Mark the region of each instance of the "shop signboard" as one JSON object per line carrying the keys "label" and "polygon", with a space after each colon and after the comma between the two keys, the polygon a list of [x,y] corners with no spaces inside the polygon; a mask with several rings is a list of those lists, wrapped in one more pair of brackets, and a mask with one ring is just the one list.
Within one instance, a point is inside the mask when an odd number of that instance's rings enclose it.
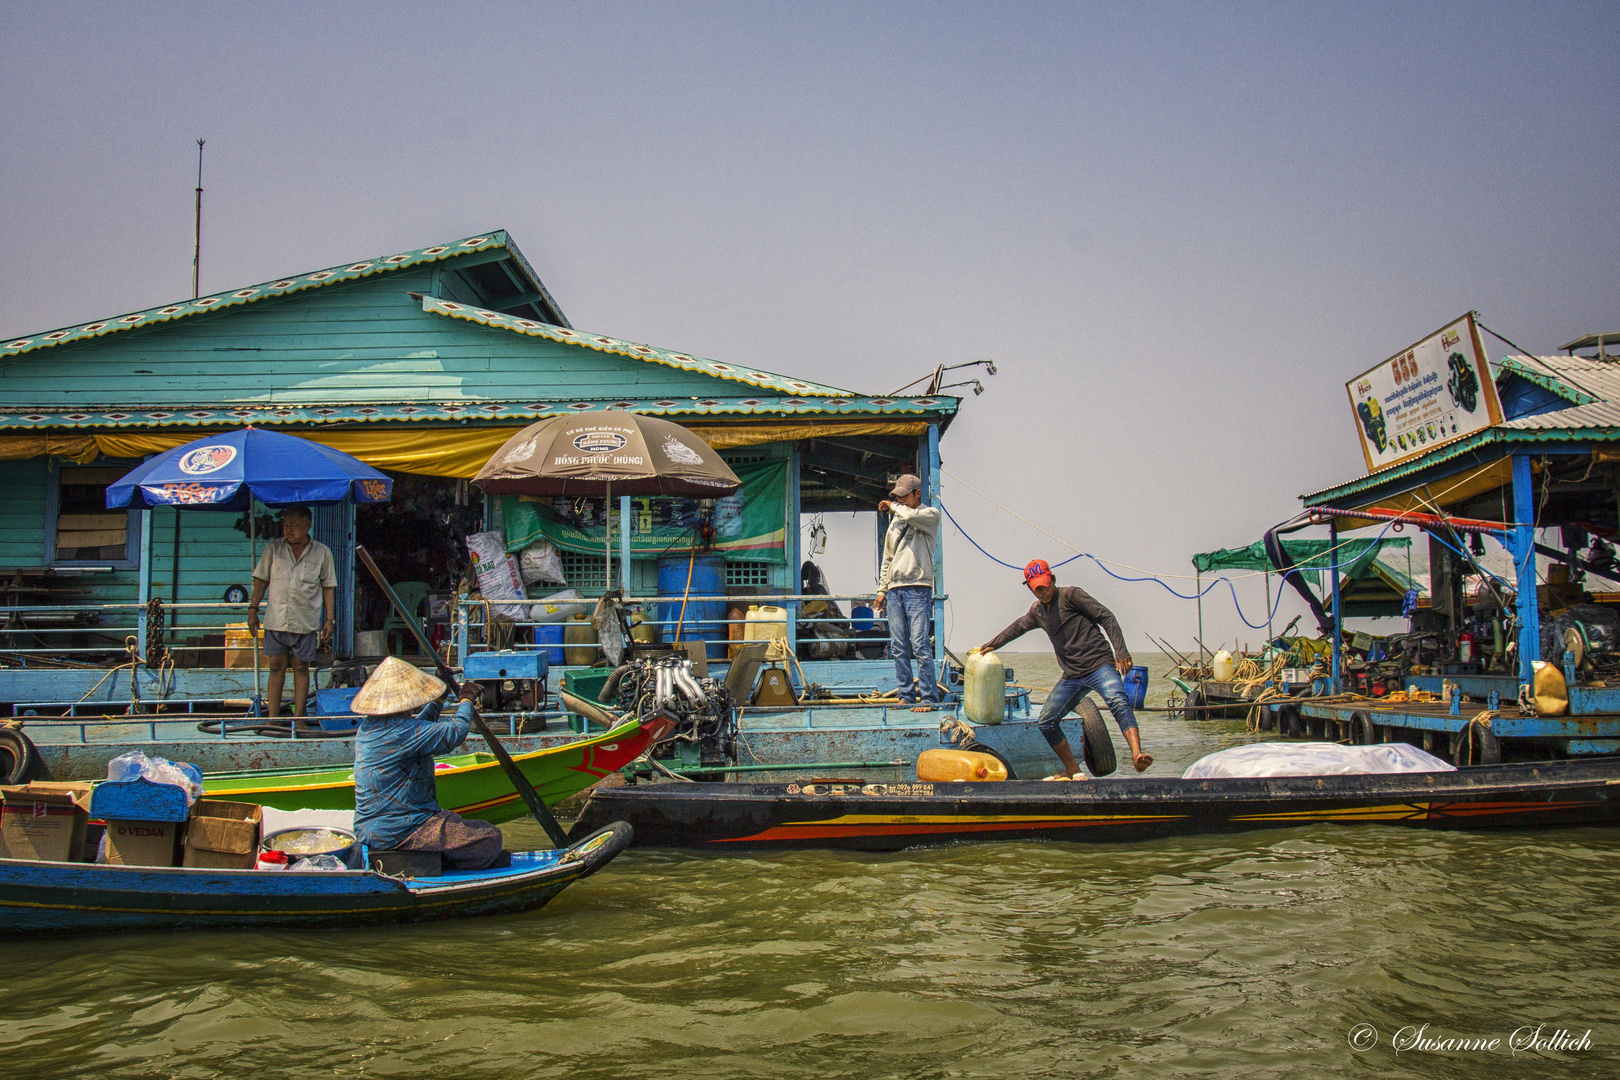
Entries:
{"label": "shop signboard", "polygon": [[1370,473],[1418,456],[1501,422],[1502,411],[1477,325],[1471,312],[1345,384]]}
{"label": "shop signboard", "polygon": [[[629,526],[631,558],[655,558],[689,553],[697,533],[707,527],[713,531],[699,546],[732,559],[784,563],[788,460],[778,459],[731,466],[742,484],[737,493],[710,501],[681,497],[632,497]],[[536,542],[548,541],[561,550],[601,555],[603,551],[606,507],[603,498],[541,498],[502,496],[502,512],[507,550],[517,552]],[[613,542],[616,551],[620,541],[616,505]]]}

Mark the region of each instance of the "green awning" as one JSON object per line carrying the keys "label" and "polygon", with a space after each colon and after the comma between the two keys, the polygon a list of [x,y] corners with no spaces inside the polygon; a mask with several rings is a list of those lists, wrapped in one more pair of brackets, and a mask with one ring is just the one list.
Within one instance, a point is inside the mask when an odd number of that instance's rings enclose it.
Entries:
{"label": "green awning", "polygon": [[[1228,570],[1276,570],[1266,553],[1263,541],[1257,541],[1247,547],[1227,549],[1193,555],[1192,563],[1200,573]],[[1379,552],[1388,549],[1410,549],[1411,537],[1386,538],[1343,540],[1338,543],[1337,556],[1341,572],[1352,575],[1378,557]],[[1282,542],[1284,550],[1314,586],[1320,588],[1320,571],[1331,568],[1333,543],[1324,539],[1287,539]]]}

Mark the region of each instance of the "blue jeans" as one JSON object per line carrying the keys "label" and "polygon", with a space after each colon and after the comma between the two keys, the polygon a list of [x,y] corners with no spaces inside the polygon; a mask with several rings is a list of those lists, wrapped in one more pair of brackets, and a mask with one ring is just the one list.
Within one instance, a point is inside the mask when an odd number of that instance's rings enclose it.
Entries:
{"label": "blue jeans", "polygon": [[1059,722],[1087,692],[1096,691],[1112,713],[1123,735],[1138,726],[1121,676],[1113,665],[1106,665],[1083,677],[1064,677],[1054,686],[1043,707],[1037,721],[1039,730],[1053,748],[1066,741]]}
{"label": "blue jeans", "polygon": [[890,655],[894,659],[898,694],[903,702],[914,703],[912,659],[916,659],[920,672],[922,701],[933,703],[940,701],[929,630],[932,613],[932,590],[929,585],[894,586],[886,592],[885,604],[890,632]]}

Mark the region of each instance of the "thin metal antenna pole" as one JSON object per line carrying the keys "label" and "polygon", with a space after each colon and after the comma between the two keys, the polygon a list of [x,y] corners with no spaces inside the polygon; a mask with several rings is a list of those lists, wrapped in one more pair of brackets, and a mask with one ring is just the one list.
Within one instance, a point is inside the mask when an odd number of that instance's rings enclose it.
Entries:
{"label": "thin metal antenna pole", "polygon": [[197,185],[195,191],[195,217],[193,277],[193,298],[197,299],[200,294],[200,243],[201,213],[203,189],[202,184],[202,172],[204,139],[196,139],[198,150],[198,164]]}

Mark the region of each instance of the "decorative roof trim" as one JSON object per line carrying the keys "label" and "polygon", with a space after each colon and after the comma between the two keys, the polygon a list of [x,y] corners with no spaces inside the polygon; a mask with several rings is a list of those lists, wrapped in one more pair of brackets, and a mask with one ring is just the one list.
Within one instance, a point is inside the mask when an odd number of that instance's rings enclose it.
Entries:
{"label": "decorative roof trim", "polygon": [[787,394],[823,397],[855,397],[854,392],[758,370],[580,331],[424,295],[421,302],[424,312],[520,334],[656,363]]}
{"label": "decorative roof trim", "polygon": [[385,273],[446,260],[481,251],[505,249],[531,274],[539,292],[550,297],[503,229],[444,244],[439,244],[403,253],[346,263],[335,267],[279,278],[260,284],[56,330],[0,341],[0,364],[42,349],[102,337],[121,331],[138,329],[195,315],[213,312]]}
{"label": "decorative roof trim", "polygon": [[723,417],[936,415],[946,419],[955,415],[961,399],[937,395],[917,398],[662,398],[654,400],[600,399],[561,401],[495,401],[481,400],[352,405],[312,404],[209,406],[125,406],[89,409],[33,409],[21,407],[0,408],[0,432],[73,429],[154,428],[292,424],[368,423],[377,422],[479,423],[517,420],[528,422],[554,415],[609,410],[630,411],[650,415]]}
{"label": "decorative roof trim", "polygon": [[1497,361],[1499,372],[1511,374],[1534,384],[1577,406],[1598,403],[1601,399],[1568,383],[1561,379],[1549,374],[1533,370],[1513,356],[1504,356]]}
{"label": "decorative roof trim", "polygon": [[1307,507],[1328,505],[1345,498],[1360,496],[1396,481],[1407,479],[1426,470],[1499,443],[1504,453],[1511,453],[1515,444],[1606,442],[1610,444],[1620,442],[1620,427],[1592,427],[1553,429],[1528,429],[1493,427],[1476,433],[1468,438],[1438,448],[1428,456],[1417,458],[1356,480],[1299,496]]}

